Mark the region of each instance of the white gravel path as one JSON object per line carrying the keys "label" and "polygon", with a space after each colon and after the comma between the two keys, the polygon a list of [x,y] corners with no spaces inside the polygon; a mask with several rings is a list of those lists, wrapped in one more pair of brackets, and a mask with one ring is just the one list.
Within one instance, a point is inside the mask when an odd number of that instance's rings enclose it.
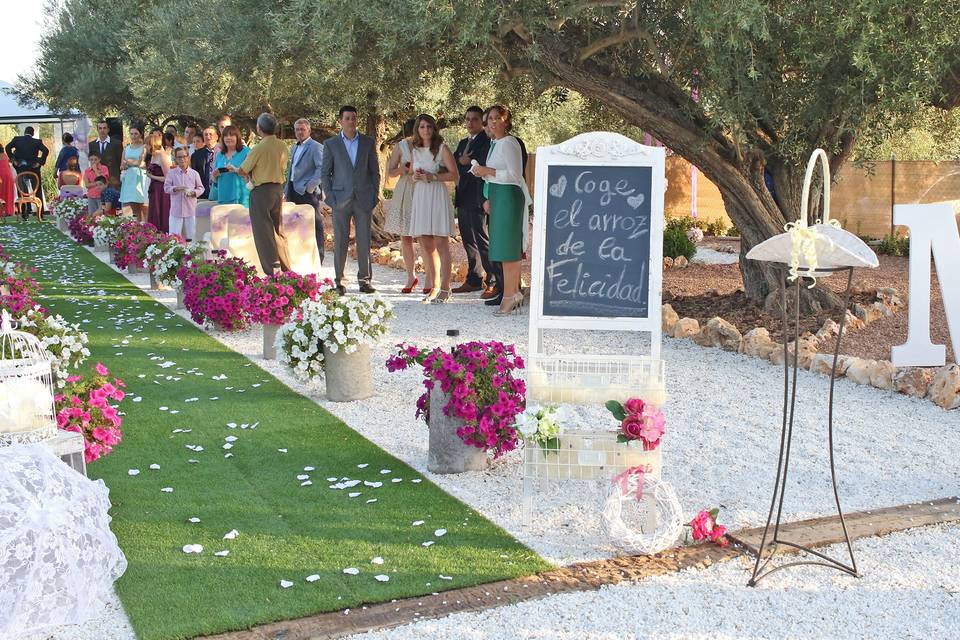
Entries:
{"label": "white gravel path", "polygon": [[698,246],[696,252],[691,262],[695,263],[712,264],[734,264],[738,262],[740,254],[736,253],[723,252],[704,246]]}
{"label": "white gravel path", "polygon": [[[597,527],[598,501],[588,485],[570,483],[552,488],[530,527],[521,527],[519,503],[521,488],[519,453],[506,456],[485,471],[440,477],[426,471],[427,427],[414,419],[414,402],[423,389],[417,371],[388,374],[382,364],[395,342],[406,341],[422,346],[447,345],[470,339],[494,339],[516,343],[524,354],[527,340],[527,313],[498,319],[471,294],[446,305],[419,305],[419,297],[399,295],[403,274],[381,266],[375,270],[375,284],[396,306],[391,338],[374,349],[374,375],[378,396],[364,401],[343,404],[324,401],[321,390],[312,390],[295,381],[280,364],[260,358],[262,341],[259,327],[236,333],[212,332],[213,336],[344,420],[348,425],[427,476],[445,490],[469,504],[549,560],[562,564],[616,555]],[[665,407],[668,429],[664,447],[664,478],[673,484],[687,513],[721,505],[721,521],[731,529],[763,524],[773,480],[780,426],[782,370],[762,360],[696,346],[689,341],[666,340],[664,347],[670,400]],[[837,384],[836,422],[837,464],[844,507],[852,511],[956,494],[960,468],[956,435],[960,424],[960,412],[947,413],[929,403],[841,380]],[[785,518],[794,519],[829,514],[832,502],[825,451],[826,378],[801,372],[801,408],[795,429],[794,454]],[[711,612],[699,619],[701,636],[663,633],[657,637],[743,637],[764,637],[761,626],[751,631],[749,616],[737,615],[716,626],[708,621],[726,606],[729,586],[744,583],[747,572],[735,564],[682,577],[658,579],[659,589],[678,579],[678,589],[689,591],[693,610]],[[46,636],[58,638],[127,638],[133,634],[118,608],[75,634]],[[555,337],[553,342],[596,352],[615,350],[624,336],[569,333]],[[834,596],[819,600],[800,584],[794,589],[781,588],[795,603],[788,609],[815,617],[830,630],[831,619],[817,611]],[[952,561],[956,550],[932,546],[920,533],[920,539],[906,538],[906,554],[917,554],[925,568]],[[571,623],[574,618],[592,619],[603,629],[611,616],[600,599],[595,612],[589,604],[561,606],[551,618]],[[777,620],[779,603],[771,600],[753,602],[756,619]],[[499,622],[489,629],[515,629],[522,618],[498,611],[481,615]],[[854,611],[878,595],[874,590],[851,591]],[[628,621],[640,610],[660,610],[650,594],[633,604]],[[616,588],[599,593],[560,597],[627,599]],[[622,631],[610,634],[561,636],[551,632],[513,637],[626,637]],[[722,583],[697,591],[696,583],[719,570]],[[170,290],[149,293],[172,308],[176,297]],[[907,603],[927,597],[913,585],[902,595]],[[462,636],[453,628],[434,637],[485,637],[481,635]],[[885,542],[864,540],[855,547],[860,551]],[[127,276],[146,290],[147,275]],[[460,329],[460,337],[447,338],[446,329]],[[955,543],[960,537],[956,530],[948,531]],[[322,275],[333,275],[329,265]],[[350,261],[347,274],[356,269]]]}
{"label": "white gravel path", "polygon": [[[729,561],[704,570],[690,570],[588,592],[565,594],[476,613],[465,613],[351,637],[357,640],[536,640],[622,640],[645,638],[662,640],[787,639],[828,639],[873,638],[879,640],[960,638],[960,565],[953,559],[960,540],[960,527],[925,528],[857,542],[858,564],[864,575],[860,580],[835,571],[811,567],[800,567],[773,574],[753,589],[745,586],[749,568],[746,561]],[[840,547],[831,547],[829,553],[842,553]]]}

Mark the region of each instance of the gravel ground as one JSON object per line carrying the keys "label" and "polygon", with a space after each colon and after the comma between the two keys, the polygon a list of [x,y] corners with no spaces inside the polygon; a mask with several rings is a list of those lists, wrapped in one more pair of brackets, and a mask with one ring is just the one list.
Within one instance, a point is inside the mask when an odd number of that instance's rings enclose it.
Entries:
{"label": "gravel ground", "polygon": [[[754,588],[745,587],[750,568],[746,561],[731,561],[703,570],[690,570],[590,592],[566,594],[476,613],[459,614],[351,637],[357,640],[447,640],[517,640],[534,639],[577,640],[623,640],[637,638],[678,639],[869,638],[897,640],[960,638],[960,563],[943,561],[953,557],[960,540],[960,528],[940,526],[857,541],[855,551],[863,578],[856,579],[832,570],[812,567],[795,568],[771,575]],[[831,547],[830,554],[841,554],[843,548]]]}
{"label": "gravel ground", "polygon": [[[500,525],[549,560],[562,564],[617,555],[598,529],[599,493],[588,483],[567,483],[542,487],[537,513],[529,527],[521,524],[519,502],[521,487],[519,453],[509,454],[483,471],[442,477],[426,472],[427,428],[414,419],[414,402],[423,387],[416,371],[388,374],[382,364],[395,342],[406,340],[422,346],[445,345],[469,339],[495,339],[527,345],[527,313],[498,319],[471,294],[446,305],[419,305],[419,297],[399,295],[403,273],[378,267],[374,283],[396,306],[391,339],[375,348],[373,373],[378,395],[365,401],[342,404],[325,402],[321,391],[298,383],[278,363],[261,359],[261,329],[213,335],[298,391],[311,396],[346,423]],[[732,529],[763,524],[771,490],[779,436],[781,369],[760,360],[697,346],[690,341],[665,341],[669,401],[665,407],[668,429],[664,447],[664,479],[674,484],[686,513],[721,505],[721,522]],[[750,611],[758,621],[782,618],[778,611],[805,611],[831,635],[838,620],[817,610],[840,600],[838,593],[850,594],[849,610],[862,614],[873,611],[867,603],[893,586],[882,583],[854,598],[836,579],[823,597],[805,587],[800,573],[784,574],[799,582],[778,583],[782,602],[771,600],[772,591],[739,589],[746,578],[743,568],[733,565],[658,580],[657,587],[637,601],[630,600],[631,587],[615,587],[596,593],[562,597],[585,598],[588,602],[562,604],[549,615],[537,615],[537,627],[523,631],[523,617],[511,617],[523,606],[547,607],[543,602],[482,614],[497,624],[470,636],[463,626],[408,637],[628,637],[637,627],[608,630],[636,617],[636,607],[648,604],[670,625],[688,620],[661,637],[764,637],[768,624],[750,622]],[[960,460],[954,451],[960,417],[925,402],[841,380],[837,383],[836,423],[837,463],[844,509],[858,510],[956,494]],[[790,520],[829,514],[831,501],[825,446],[825,378],[802,372],[791,478],[784,518]],[[920,541],[907,547],[924,572],[953,557],[960,533],[953,529],[937,534],[916,533]],[[100,618],[83,627],[44,636],[50,638],[133,638],[118,601]],[[556,343],[599,353],[633,345],[617,334],[583,334],[570,332],[554,337]],[[896,596],[906,603],[930,607],[927,595],[912,582],[904,582]],[[749,613],[724,614],[731,596]],[[172,307],[176,297],[170,290],[150,293]],[[632,602],[630,614],[611,615],[609,607]],[[891,473],[887,457],[895,446],[898,474]],[[583,629],[561,635],[591,621],[605,631]],[[145,289],[149,278],[144,274],[129,278]],[[903,417],[910,416],[910,437],[904,437]],[[451,327],[461,330],[459,339],[444,335]],[[880,541],[864,541],[858,549],[884,544]],[[679,619],[679,596],[688,613]],[[907,570],[894,568],[891,579]],[[951,584],[960,590],[955,574]]]}

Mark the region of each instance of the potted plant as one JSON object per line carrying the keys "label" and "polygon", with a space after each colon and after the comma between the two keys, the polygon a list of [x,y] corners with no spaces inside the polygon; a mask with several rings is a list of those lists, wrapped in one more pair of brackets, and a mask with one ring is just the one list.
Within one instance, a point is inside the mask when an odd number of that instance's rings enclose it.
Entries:
{"label": "potted plant", "polygon": [[209,323],[222,330],[236,330],[243,329],[249,320],[249,315],[242,305],[241,295],[245,288],[249,286],[256,273],[256,269],[238,257],[226,258],[226,251],[215,251],[214,259],[196,263],[189,262],[181,265],[176,277],[183,283],[184,304],[194,321],[203,325]]}
{"label": "potted plant", "polygon": [[93,225],[92,232],[95,250],[100,250],[109,251],[116,241],[121,228],[124,224],[133,220],[132,216],[127,216],[118,214],[101,214],[95,218]]}
{"label": "potted plant", "polygon": [[[55,396],[56,419],[58,427],[65,431],[77,432],[83,435],[85,443],[85,462],[90,463],[110,453],[113,447],[122,440],[122,419],[117,407],[125,396],[123,381],[115,377],[111,383],[108,369],[99,363],[94,367],[94,372],[85,376],[70,376],[66,381],[66,387],[62,393]],[[110,404],[111,399],[117,404]]]}
{"label": "potted plant", "polygon": [[180,268],[185,265],[202,261],[207,248],[204,243],[197,241],[185,245],[176,235],[171,235],[161,242],[156,243],[148,247],[146,251],[146,260],[151,276],[151,287],[156,288],[161,285],[173,288],[177,293],[177,309],[183,308],[183,287],[178,275]]}
{"label": "potted plant", "polygon": [[68,229],[71,236],[77,243],[88,246],[94,246],[93,228],[91,222],[92,218],[92,214],[85,214],[81,213],[73,216],[68,219]]}
{"label": "potted plant", "polygon": [[88,211],[87,206],[86,198],[76,195],[60,195],[51,204],[51,209],[57,220],[57,228],[64,232],[69,232],[69,223],[71,219],[77,216],[83,215]]}
{"label": "potted plant", "polygon": [[317,300],[308,299],[303,301],[291,320],[279,329],[276,340],[280,362],[290,367],[297,378],[306,382],[313,382],[321,378],[325,379],[327,399],[336,402],[352,401],[372,396],[373,392],[369,347],[388,331],[388,321],[392,316],[391,305],[378,296],[337,295],[334,289],[323,291]]}
{"label": "potted plant", "polygon": [[423,351],[412,345],[399,345],[397,354],[386,361],[389,371],[403,370],[413,364],[419,364],[423,368],[425,393],[417,400],[417,417],[422,417],[429,426],[428,470],[437,473],[456,473],[484,468],[486,461],[486,453],[491,451],[496,458],[516,448],[518,437],[516,419],[525,407],[525,382],[513,374],[525,365],[513,346],[494,341],[490,342],[470,342],[456,345],[448,351],[439,348]]}
{"label": "potted plant", "polygon": [[131,220],[121,224],[117,234],[117,239],[114,245],[116,265],[120,268],[127,268],[131,274],[138,273],[144,266],[144,262],[146,247],[160,240],[162,235],[153,224]]}
{"label": "potted plant", "polygon": [[256,280],[241,293],[242,303],[253,321],[262,325],[263,331],[263,359],[276,359],[276,336],[279,328],[288,321],[304,300],[317,300],[322,292],[333,288],[334,284],[329,278],[319,282],[314,274],[302,276],[294,272],[280,272]]}

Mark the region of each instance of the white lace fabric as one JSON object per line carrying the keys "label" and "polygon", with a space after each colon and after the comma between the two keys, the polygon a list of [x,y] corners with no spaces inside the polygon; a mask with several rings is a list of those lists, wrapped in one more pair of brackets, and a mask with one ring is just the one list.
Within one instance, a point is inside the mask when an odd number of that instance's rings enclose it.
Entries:
{"label": "white lace fabric", "polygon": [[0,638],[13,638],[38,633],[64,624],[79,624],[99,614],[111,592],[113,583],[125,572],[127,562],[110,527],[108,489],[101,480],[93,481],[76,472],[61,461],[43,444],[0,447]]}

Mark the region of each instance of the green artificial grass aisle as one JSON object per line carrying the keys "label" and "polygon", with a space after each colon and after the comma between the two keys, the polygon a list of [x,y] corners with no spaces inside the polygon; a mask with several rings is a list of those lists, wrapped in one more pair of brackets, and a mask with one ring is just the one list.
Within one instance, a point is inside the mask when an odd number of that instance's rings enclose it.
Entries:
{"label": "green artificial grass aisle", "polygon": [[[248,627],[252,625],[529,574],[549,567],[542,559],[467,506],[420,477],[418,473],[348,428],[345,424],[160,305],[51,226],[32,223],[0,226],[0,240],[11,257],[35,266],[43,292],[40,304],[82,325],[90,335],[91,364],[101,361],[128,384],[122,441],[109,456],[88,466],[89,477],[102,478],[111,491],[113,527],[130,565],[116,586],[131,622],[141,638],[180,638]],[[384,483],[333,490],[330,478]],[[183,545],[203,544],[202,555],[184,554]],[[302,486],[297,475],[309,475],[312,485]],[[294,581],[293,588],[280,589],[280,580]],[[357,576],[342,573],[350,566],[360,570]],[[236,438],[229,450],[223,449],[229,435]],[[240,533],[235,539],[223,539],[234,528]],[[377,574],[389,575],[388,583],[375,580]],[[304,581],[312,573],[321,576],[313,583]],[[226,558],[213,555],[229,549]],[[378,555],[384,564],[370,563]]]}

